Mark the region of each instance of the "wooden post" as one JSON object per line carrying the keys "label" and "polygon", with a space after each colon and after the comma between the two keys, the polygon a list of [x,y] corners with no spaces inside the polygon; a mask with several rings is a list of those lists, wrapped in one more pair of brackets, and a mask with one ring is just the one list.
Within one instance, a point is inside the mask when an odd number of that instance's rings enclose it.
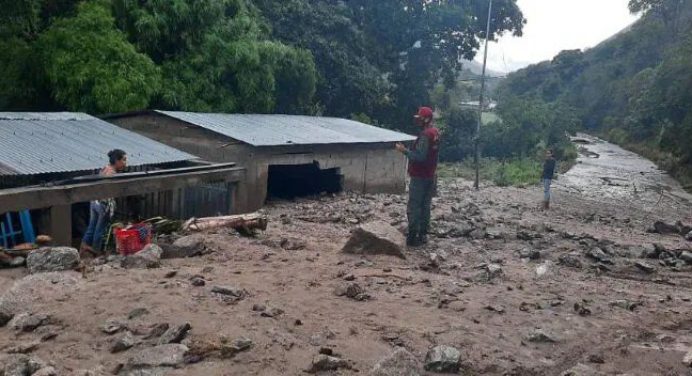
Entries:
{"label": "wooden post", "polygon": [[72,220],[71,205],[60,205],[52,206],[50,210],[50,233],[55,244],[59,246],[72,246]]}

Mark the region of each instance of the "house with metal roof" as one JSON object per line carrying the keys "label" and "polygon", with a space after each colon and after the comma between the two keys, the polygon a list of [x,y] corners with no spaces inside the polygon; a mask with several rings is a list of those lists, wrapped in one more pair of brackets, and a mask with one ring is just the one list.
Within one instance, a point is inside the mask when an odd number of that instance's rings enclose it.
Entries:
{"label": "house with metal roof", "polygon": [[130,167],[163,166],[177,166],[197,157],[86,114],[65,112],[53,113],[30,113],[0,112],[0,174],[2,182],[0,188],[6,188],[52,181],[96,172],[107,164],[107,152],[116,148],[126,150]]}
{"label": "house with metal roof", "polygon": [[263,206],[268,198],[289,198],[324,193],[332,193],[344,190],[368,193],[400,193],[405,191],[406,167],[406,158],[394,150],[394,143],[412,141],[416,137],[342,118],[284,115],[200,113],[165,111],[148,111],[107,116],[106,120],[132,131],[213,162],[236,162],[247,170],[245,188],[246,210],[255,210]]}

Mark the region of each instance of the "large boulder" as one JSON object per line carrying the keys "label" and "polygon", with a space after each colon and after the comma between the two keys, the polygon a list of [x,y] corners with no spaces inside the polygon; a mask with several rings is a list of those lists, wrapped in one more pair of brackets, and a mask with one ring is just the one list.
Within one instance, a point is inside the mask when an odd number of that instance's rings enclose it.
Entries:
{"label": "large boulder", "polygon": [[377,362],[368,375],[371,376],[421,376],[421,365],[415,356],[403,348],[399,348],[391,354]]}
{"label": "large boulder", "polygon": [[76,249],[68,247],[46,247],[30,252],[27,258],[26,262],[30,273],[50,272],[74,270],[79,265],[80,261],[79,253]]}
{"label": "large boulder", "polygon": [[198,256],[205,253],[206,249],[206,242],[204,234],[194,234],[182,237],[176,240],[171,244],[163,246],[162,258],[166,259],[191,257]]}
{"label": "large boulder", "polygon": [[149,244],[140,251],[132,255],[124,257],[121,262],[121,266],[128,269],[135,268],[156,268],[160,267],[160,262],[163,251],[157,244]]}
{"label": "large boulder", "polygon": [[346,253],[357,254],[380,254],[396,256],[405,259],[404,248],[405,250],[405,237],[395,228],[386,222],[378,221],[374,221],[363,225],[353,231],[350,238],[341,251]]}
{"label": "large boulder", "polygon": [[29,275],[15,282],[0,298],[0,326],[7,324],[15,315],[26,312],[40,312],[42,303],[51,302],[59,301],[63,299],[74,292],[83,282],[81,274],[74,272],[49,272]]}
{"label": "large boulder", "polygon": [[443,373],[454,373],[459,371],[461,358],[461,353],[456,348],[449,346],[441,345],[433,348],[427,353],[425,361],[425,369],[432,372]]}

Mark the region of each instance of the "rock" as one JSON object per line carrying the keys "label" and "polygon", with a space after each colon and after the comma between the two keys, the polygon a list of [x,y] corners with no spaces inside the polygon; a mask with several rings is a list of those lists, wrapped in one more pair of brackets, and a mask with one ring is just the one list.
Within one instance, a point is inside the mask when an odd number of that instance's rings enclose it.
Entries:
{"label": "rock", "polygon": [[404,248],[405,250],[405,238],[397,229],[385,222],[377,221],[362,225],[353,231],[350,238],[342,249],[343,252],[353,254],[379,254],[390,255],[405,259]]}
{"label": "rock", "polygon": [[110,335],[117,333],[125,329],[126,328],[126,324],[116,319],[110,319],[106,321],[106,322],[101,328],[102,332],[103,332]]}
{"label": "rock", "polygon": [[30,273],[54,272],[74,270],[79,265],[80,261],[79,253],[76,249],[68,247],[57,247],[47,248],[49,247],[31,251],[29,254],[26,261]]}
{"label": "rock", "polygon": [[687,353],[683,358],[683,364],[684,364],[688,367],[692,367],[692,350],[691,350],[687,352]]}
{"label": "rock", "polygon": [[164,275],[164,279],[165,278],[169,279],[175,277],[177,275],[177,271],[173,270],[169,271]]}
{"label": "rock", "polygon": [[475,229],[475,228],[472,224],[468,223],[462,223],[462,224],[454,226],[453,228],[449,230],[448,235],[449,236],[454,238],[469,237],[471,234]]}
{"label": "rock", "polygon": [[682,251],[679,257],[681,260],[685,261],[688,265],[692,265],[692,252],[688,251]]}
{"label": "rock", "polygon": [[498,264],[485,264],[481,266],[481,271],[475,278],[476,281],[483,282],[488,282],[494,279],[503,275],[503,271],[502,267]]}
{"label": "rock", "polygon": [[612,265],[613,261],[607,255],[603,250],[597,247],[594,247],[586,253],[587,256],[592,259],[596,261],[600,262],[604,264],[608,264]]}
{"label": "rock", "polygon": [[599,376],[604,375],[593,368],[586,365],[580,363],[566,371],[560,374],[560,376]]}
{"label": "rock", "polygon": [[369,376],[421,376],[421,365],[416,357],[404,348],[399,348],[391,354],[378,361],[368,375]]}
{"label": "rock", "polygon": [[688,241],[692,241],[692,231],[691,231],[685,235],[685,239]]}
{"label": "rock", "polygon": [[589,355],[588,360],[589,362],[597,364],[604,364],[605,362],[605,360],[602,355],[598,354],[591,354],[593,355]]}
{"label": "rock", "polygon": [[640,261],[639,261],[635,263],[635,266],[646,273],[654,273],[656,270],[657,269],[653,266],[647,263]]}
{"label": "rock", "polygon": [[32,341],[34,342],[21,343],[7,349],[5,352],[9,354],[27,354],[32,352],[37,349],[41,342],[39,341]]}
{"label": "rock", "polygon": [[478,240],[485,239],[487,235],[487,233],[485,229],[481,228],[476,228],[468,235],[473,239]]}
{"label": "rock", "polygon": [[186,354],[188,350],[187,346],[180,344],[165,344],[157,346],[143,349],[135,353],[133,357],[129,358],[126,364],[126,369],[133,369],[151,367],[174,367],[183,364]]}
{"label": "rock", "polygon": [[622,308],[630,311],[634,311],[637,307],[641,305],[641,302],[632,301],[625,299],[619,299],[621,300],[616,300],[611,302],[610,305],[616,307]]}
{"label": "rock", "polygon": [[334,371],[340,369],[350,369],[350,366],[346,360],[337,357],[320,354],[313,358],[312,364],[310,368],[307,372],[310,373],[315,373],[327,371]]}
{"label": "rock", "polygon": [[160,267],[160,262],[163,251],[157,244],[149,244],[140,251],[132,255],[127,256],[122,259],[121,263],[121,267],[130,269],[135,268],[156,268]]}
{"label": "rock", "polygon": [[263,312],[267,309],[265,305],[261,304],[254,304],[252,308],[253,311],[256,312]]}
{"label": "rock", "polygon": [[555,343],[559,341],[551,335],[540,329],[536,329],[531,332],[527,335],[525,339],[529,342],[538,343]]}
{"label": "rock", "polygon": [[13,329],[18,331],[27,332],[31,332],[41,326],[49,323],[50,317],[49,315],[41,314],[22,313],[17,315],[9,322],[9,326]]}
{"label": "rock", "polygon": [[519,251],[519,257],[524,259],[537,260],[541,258],[541,252],[537,250],[528,248],[526,248]]}
{"label": "rock", "polygon": [[128,331],[123,334],[114,340],[110,348],[110,353],[117,353],[125,351],[133,347],[137,343],[137,339]]}
{"label": "rock", "polygon": [[666,223],[662,221],[656,221],[653,226],[654,230],[654,232],[665,235],[668,234],[678,234],[679,230],[677,226]]}
{"label": "rock", "polygon": [[27,376],[35,374],[38,371],[47,366],[40,359],[21,354],[12,354],[8,355],[0,355],[0,370],[4,376]]}
{"label": "rock", "polygon": [[240,337],[242,338],[235,339],[231,344],[227,345],[222,345],[220,352],[222,358],[231,358],[237,354],[241,352],[249,350],[253,345],[253,341],[244,337]]}
{"label": "rock", "polygon": [[285,312],[281,308],[272,307],[263,311],[262,310],[261,316],[271,318],[279,316]]}
{"label": "rock", "polygon": [[440,373],[454,373],[458,372],[460,367],[461,353],[454,347],[441,345],[443,346],[437,346],[428,351],[425,360],[425,370]]}
{"label": "rock", "polygon": [[581,259],[581,255],[577,252],[572,252],[570,253],[561,255],[558,260],[560,265],[580,269],[583,267]]}
{"label": "rock", "polygon": [[334,294],[337,296],[346,296],[352,299],[360,301],[368,300],[370,297],[361,286],[356,283],[351,283],[344,286],[340,286],[335,289]]}
{"label": "rock", "polygon": [[282,249],[290,251],[294,251],[306,249],[307,245],[304,241],[297,239],[282,238],[279,245]]}
{"label": "rock", "polygon": [[187,335],[192,326],[188,323],[187,323],[174,327],[170,328],[162,334],[158,341],[159,346],[160,345],[176,343],[180,343]]}
{"label": "rock", "polygon": [[154,325],[149,332],[144,338],[145,339],[149,339],[161,337],[162,335],[168,331],[169,327],[170,327],[168,323],[161,323]]}
{"label": "rock", "polygon": [[149,313],[149,311],[145,308],[141,307],[133,310],[128,314],[128,319],[131,320],[140,317]]}
{"label": "rock", "polygon": [[206,252],[205,236],[202,234],[193,234],[182,237],[176,240],[170,245],[163,247],[161,258],[165,259],[182,258],[198,256]]}
{"label": "rock", "polygon": [[190,280],[191,285],[197,287],[205,286],[206,282],[204,278],[200,276],[193,276]]}
{"label": "rock", "polygon": [[53,367],[48,366],[40,369],[31,375],[32,376],[58,376],[58,374],[57,370]]}
{"label": "rock", "polygon": [[211,292],[217,294],[231,296],[237,298],[244,298],[248,293],[243,289],[238,288],[231,286],[213,286]]}

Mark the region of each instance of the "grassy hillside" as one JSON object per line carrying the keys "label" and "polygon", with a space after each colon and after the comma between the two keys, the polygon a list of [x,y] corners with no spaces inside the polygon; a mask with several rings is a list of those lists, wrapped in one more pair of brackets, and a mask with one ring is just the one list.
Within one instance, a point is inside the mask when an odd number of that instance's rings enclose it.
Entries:
{"label": "grassy hillside", "polygon": [[595,48],[585,51],[563,51],[551,61],[546,61],[511,74],[498,88],[498,96],[502,102],[521,101],[538,101],[574,110],[583,128],[590,132],[599,134],[615,142],[638,151],[653,159],[688,185],[692,180],[692,50],[692,2],[675,0],[653,1],[640,21],[627,30],[609,39]]}

